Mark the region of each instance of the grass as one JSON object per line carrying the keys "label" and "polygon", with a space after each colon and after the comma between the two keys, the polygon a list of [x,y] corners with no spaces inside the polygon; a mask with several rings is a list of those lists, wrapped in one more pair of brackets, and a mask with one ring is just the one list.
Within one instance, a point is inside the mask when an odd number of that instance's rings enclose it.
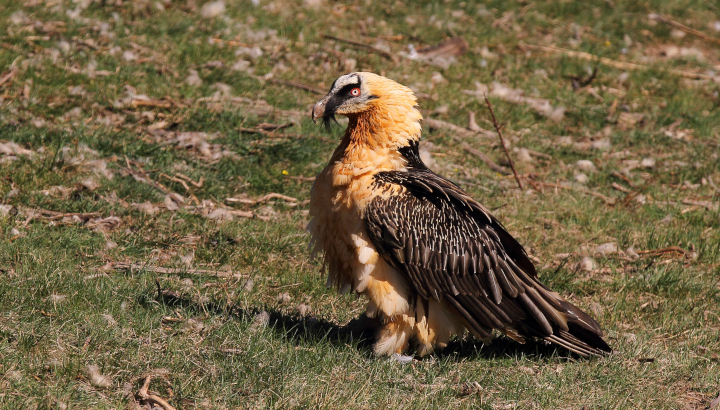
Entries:
{"label": "grass", "polygon": [[[0,0],[0,77],[12,73],[0,87],[0,144],[16,143],[31,154],[0,154],[0,402],[1,408],[134,408],[145,375],[156,374],[149,388],[177,408],[589,408],[702,409],[719,394],[720,309],[720,218],[718,213],[720,93],[717,82],[687,79],[664,71],[668,68],[713,75],[720,54],[716,45],[647,19],[649,13],[662,13],[713,36],[720,10],[704,1],[588,2],[491,1],[479,6],[472,2],[326,2],[316,7],[283,1],[229,2],[220,16],[202,18],[203,2]],[[481,128],[491,128],[484,102],[462,91],[497,82],[566,109],[563,119],[555,123],[528,106],[490,96],[521,174],[537,185],[521,193],[512,178],[493,173],[445,130],[424,130],[436,171],[453,179],[490,208],[537,259],[541,279],[598,318],[616,355],[584,361],[536,341],[521,346],[502,338],[487,346],[467,337],[456,340],[446,349],[407,365],[373,355],[368,341],[353,339],[342,327],[363,311],[364,299],[327,290],[317,261],[310,260],[305,231],[311,177],[319,173],[337,144],[341,130],[314,126],[306,114],[319,95],[271,82],[271,77],[326,88],[354,62],[355,69],[381,73],[417,89],[424,115],[465,127],[469,110],[475,112]],[[388,48],[395,54],[461,35],[470,49],[447,68],[401,58],[395,61],[320,37],[324,32]],[[522,44],[551,45],[649,66],[626,72],[601,65],[591,89],[573,90],[568,76],[586,76],[596,64],[566,56],[522,50]],[[257,198],[274,191],[297,200],[234,206],[257,217],[216,219],[226,197]],[[503,153],[496,140],[475,136],[461,138],[502,163]],[[209,145],[168,143],[174,132],[199,132]],[[296,123],[274,135],[242,131],[260,123]],[[591,160],[596,168],[584,186],[575,183],[579,160]],[[634,259],[628,250],[655,250],[680,246],[688,254],[644,254]],[[114,262],[180,269],[163,273],[147,269],[112,269]],[[622,253],[596,255],[598,245],[613,242]],[[549,155],[522,162],[519,147]],[[260,100],[275,112],[261,116],[251,103]],[[165,193],[181,194],[187,203],[179,208]],[[595,257],[589,271],[578,268],[583,257]],[[197,274],[196,269],[234,273],[229,275]],[[613,198],[612,206],[587,191]],[[36,209],[62,213],[33,216]],[[570,184],[571,190],[541,184]]]}

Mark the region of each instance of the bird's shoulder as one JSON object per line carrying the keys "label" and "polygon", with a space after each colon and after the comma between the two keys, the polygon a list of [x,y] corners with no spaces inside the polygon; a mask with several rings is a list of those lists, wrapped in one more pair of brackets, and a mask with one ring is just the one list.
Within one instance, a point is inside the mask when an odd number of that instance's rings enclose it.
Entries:
{"label": "bird's shoulder", "polygon": [[[363,218],[376,241],[379,248],[387,248],[388,244],[382,242],[389,240],[391,245],[393,236],[386,233],[395,231],[404,236],[411,235],[419,241],[429,243],[444,240],[457,241],[465,243],[472,242],[472,238],[480,236],[490,240],[506,253],[526,272],[532,277],[537,277],[536,268],[529,259],[523,247],[488,209],[453,182],[435,173],[423,165],[419,167],[410,166],[404,171],[394,171],[380,172],[374,176],[375,189],[396,193],[392,195],[378,195],[369,204]],[[398,191],[397,186],[403,187]]]}

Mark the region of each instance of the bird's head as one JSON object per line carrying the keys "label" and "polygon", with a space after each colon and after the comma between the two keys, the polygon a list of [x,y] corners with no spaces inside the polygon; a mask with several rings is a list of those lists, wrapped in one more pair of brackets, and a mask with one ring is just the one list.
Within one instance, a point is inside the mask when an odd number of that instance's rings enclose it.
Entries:
{"label": "bird's head", "polygon": [[[312,118],[315,123],[319,117],[328,128],[331,121],[335,121],[335,114],[343,115],[351,118],[366,113],[373,113],[382,112],[384,116],[388,114],[401,114],[405,111],[411,111],[415,112],[416,98],[410,89],[388,78],[368,72],[358,72],[344,75],[335,80],[329,93],[315,105],[312,111]],[[394,116],[399,118],[405,115]]]}

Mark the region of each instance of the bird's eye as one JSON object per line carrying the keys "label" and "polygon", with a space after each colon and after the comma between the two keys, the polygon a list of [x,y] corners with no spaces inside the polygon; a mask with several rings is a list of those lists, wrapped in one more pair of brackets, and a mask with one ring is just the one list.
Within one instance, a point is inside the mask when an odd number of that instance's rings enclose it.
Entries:
{"label": "bird's eye", "polygon": [[351,95],[357,97],[355,96],[359,96],[361,92],[360,88],[353,88],[350,92]]}

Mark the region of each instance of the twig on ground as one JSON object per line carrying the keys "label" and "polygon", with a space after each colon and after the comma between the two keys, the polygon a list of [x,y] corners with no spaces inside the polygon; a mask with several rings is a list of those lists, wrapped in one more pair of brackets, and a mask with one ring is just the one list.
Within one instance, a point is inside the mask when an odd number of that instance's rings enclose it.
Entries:
{"label": "twig on ground", "polygon": [[469,181],[467,180],[459,179],[456,181],[462,184],[467,185],[479,188],[483,190],[488,192],[492,192],[492,189],[491,189],[480,184],[475,182]]}
{"label": "twig on ground", "polygon": [[398,61],[396,57],[390,53],[380,49],[374,46],[361,42],[353,40],[345,39],[337,37],[330,35],[324,34],[320,37],[327,39],[338,41],[376,53],[394,62]]}
{"label": "twig on ground", "polygon": [[213,44],[226,44],[230,46],[241,47],[249,47],[249,45],[245,43],[233,40],[228,40],[217,38],[212,38],[211,40]]}
{"label": "twig on ground", "polygon": [[633,182],[626,176],[617,171],[613,171],[612,174],[614,176],[626,182],[629,186],[634,188],[635,186]]}
{"label": "twig on ground", "polygon": [[153,376],[149,374],[145,379],[143,385],[137,393],[137,397],[140,401],[144,401],[150,403],[155,404],[161,407],[165,410],[174,410],[176,409],[165,400],[155,394],[148,393],[149,386]]}
{"label": "twig on ground", "polygon": [[127,167],[119,167],[124,170],[130,174],[136,181],[145,183],[159,190],[166,195],[174,192],[171,191],[163,185],[153,180],[148,177],[144,170],[135,171],[132,167],[129,159],[125,155],[125,159]]}
{"label": "twig on ground", "polygon": [[521,175],[521,178],[525,178],[528,183],[532,186],[535,191],[540,192],[544,192],[543,186],[533,179],[533,177],[529,174],[527,175]]}
{"label": "twig on ground", "polygon": [[652,13],[647,16],[651,20],[658,21],[680,30],[689,34],[691,34],[716,44],[720,44],[720,38],[713,37],[706,34],[696,29],[692,28],[670,19],[666,16],[659,14]]}
{"label": "twig on ground", "polygon": [[259,129],[270,132],[276,132],[276,131],[291,127],[296,124],[292,122],[288,122],[281,124],[277,124],[263,123],[257,124],[256,128]]}
{"label": "twig on ground", "polygon": [[303,136],[299,134],[281,133],[277,133],[273,131],[269,131],[257,128],[240,127],[239,130],[241,133],[254,134],[258,134],[263,135],[270,138],[292,138],[299,139]]}
{"label": "twig on ground", "polygon": [[[273,115],[288,117],[296,117],[300,118],[305,117],[307,113],[296,110],[283,110],[267,104],[262,101],[254,101],[250,99],[242,97],[231,97],[230,102],[243,105],[242,110],[244,112],[260,116]],[[197,99],[196,102],[214,102],[210,100]]]}
{"label": "twig on ground", "polygon": [[697,201],[691,200],[686,198],[682,200],[682,204],[689,205],[691,205],[703,207],[711,211],[717,211],[719,207],[719,205],[710,201]]}
{"label": "twig on ground", "polygon": [[645,190],[653,181],[654,183],[654,179],[650,179],[650,180],[645,183],[645,184],[634,191],[631,192],[626,195],[626,197],[620,202],[624,205],[628,205],[632,199],[636,198],[639,194]]}
{"label": "twig on ground", "polygon": [[145,107],[166,108],[171,108],[173,104],[169,101],[165,100],[153,99],[136,99],[134,98],[131,102],[131,106],[136,108],[139,107]]}
{"label": "twig on ground", "polygon": [[174,182],[178,182],[179,183],[185,188],[186,192],[190,190],[190,189],[186,182],[182,179],[175,177],[173,177],[163,173],[161,173],[160,176]]}
{"label": "twig on ground", "polygon": [[661,201],[651,200],[647,200],[647,204],[661,205],[672,206],[678,206],[682,205],[682,204],[676,201],[667,200]]}
{"label": "twig on ground", "polygon": [[[641,64],[618,61],[584,52],[575,51],[551,46],[547,46],[523,44],[520,48],[543,51],[555,54],[561,54],[589,61],[596,61],[605,65],[616,68],[626,70],[646,70],[650,67]],[[664,71],[688,78],[697,79],[712,80],[711,76],[705,74],[673,69],[667,69]]]}
{"label": "twig on ground", "polygon": [[170,180],[171,181],[180,183],[185,189],[186,192],[195,203],[199,205],[200,201],[194,194],[190,192],[190,188],[187,184],[186,181],[180,178],[167,175],[168,174],[161,173],[160,176]]}
{"label": "twig on ground", "polygon": [[236,278],[249,276],[249,275],[231,271],[220,271],[200,269],[178,268],[170,268],[155,266],[151,266],[138,263],[118,262],[113,262],[110,264],[113,269],[120,271],[124,271],[143,270],[156,273],[175,275],[180,274],[203,275],[225,278]]}
{"label": "twig on ground", "polygon": [[15,77],[19,70],[17,66],[11,66],[8,72],[3,75],[0,79],[0,85],[2,85],[11,80]]}
{"label": "twig on ground", "polygon": [[26,227],[31,222],[36,219],[40,219],[46,221],[54,221],[63,219],[67,217],[71,218],[76,217],[85,222],[86,222],[93,218],[101,216],[101,213],[97,212],[83,213],[61,212],[53,211],[37,208],[18,207],[18,211],[27,218],[20,226]]}
{"label": "twig on ground", "polygon": [[314,182],[316,179],[316,177],[298,176],[291,176],[288,178],[295,180],[297,180],[307,182]]}
{"label": "twig on ground", "polygon": [[235,217],[239,217],[251,219],[259,219],[264,221],[268,221],[272,219],[270,216],[261,215],[251,211],[246,211],[229,208],[224,205],[216,204],[208,200],[204,200],[199,206],[193,207],[187,207],[186,209],[191,212],[199,213],[208,218],[219,220],[230,220]]}
{"label": "twig on ground", "polygon": [[21,210],[24,214],[36,214],[36,218],[41,217],[46,220],[56,220],[61,219],[67,217],[77,217],[83,220],[88,220],[94,217],[97,217],[101,215],[99,212],[79,213],[67,212],[61,212],[53,211],[37,208],[26,208],[22,207]]}
{"label": "twig on ground", "polygon": [[634,251],[640,255],[659,255],[666,254],[670,253],[679,254],[685,257],[690,257],[691,253],[677,246],[671,246],[666,248],[647,250],[640,250]]}
{"label": "twig on ground", "polygon": [[262,100],[253,100],[249,98],[236,96],[225,99],[218,100],[214,96],[202,97],[195,99],[189,99],[183,100],[188,104],[196,104],[203,103],[207,104],[210,109],[224,109],[224,104],[231,103],[240,105],[240,112],[260,116],[267,116],[274,115],[279,117],[296,118],[298,119],[306,117],[307,113],[296,110],[283,110],[270,105],[266,102]]}
{"label": "twig on ground", "polygon": [[255,128],[239,127],[240,132],[244,133],[253,134],[259,134],[275,138],[295,138],[299,139],[303,136],[299,134],[295,134],[277,133],[277,131],[293,126],[294,125],[293,121],[281,124],[272,124],[264,123],[258,124]]}
{"label": "twig on ground", "polygon": [[298,283],[283,285],[277,285],[269,286],[274,289],[278,289],[292,287],[298,286],[304,284],[304,282],[298,282]]}
{"label": "twig on ground", "polygon": [[280,79],[270,78],[272,79],[266,80],[272,83],[300,89],[314,93],[314,94],[323,95],[327,94],[327,91],[318,87],[311,85],[293,81],[282,80]]}
{"label": "twig on ground", "polygon": [[430,128],[439,129],[443,129],[451,131],[464,137],[471,137],[477,135],[482,135],[488,137],[491,132],[487,130],[481,129],[481,131],[474,131],[458,126],[454,124],[439,120],[435,119],[426,118],[422,121]]}
{"label": "twig on ground", "polygon": [[614,182],[611,184],[612,188],[613,188],[624,193],[631,193],[632,191],[632,190],[621,185],[615,182]]}
{"label": "twig on ground", "polygon": [[493,124],[498,134],[500,141],[502,147],[507,157],[514,176],[521,190],[524,189],[521,181],[515,169],[513,161],[508,152],[504,142],[500,127],[498,123],[491,104],[486,94],[485,96],[485,100],[493,121]]}
{"label": "twig on ground", "polygon": [[511,171],[493,161],[491,158],[481,151],[477,149],[472,147],[468,143],[463,142],[461,147],[468,152],[476,156],[480,159],[492,170],[500,174],[505,175],[510,175]]}
{"label": "twig on ground", "polygon": [[225,199],[225,202],[229,204],[238,203],[253,205],[260,203],[266,202],[271,199],[279,199],[288,202],[292,203],[296,203],[298,200],[295,198],[280,194],[276,193],[270,193],[256,199],[238,198],[232,198],[230,197]]}
{"label": "twig on ground", "polygon": [[181,173],[176,173],[175,175],[180,178],[188,182],[197,188],[201,188],[203,185],[205,180],[204,177],[200,177],[199,181],[197,182],[193,181],[190,177]]}
{"label": "twig on ground", "polygon": [[582,188],[566,185],[536,181],[538,183],[544,186],[551,187],[560,188],[568,190],[572,190],[587,194],[602,199],[606,204],[611,205],[615,205],[615,199],[596,192],[592,191],[588,189]]}
{"label": "twig on ground", "polygon": [[441,42],[435,45],[419,48],[416,53],[420,56],[430,60],[437,58],[448,58],[454,56],[458,56],[466,53],[469,47],[468,43],[464,38],[455,36],[455,37],[449,39]]}
{"label": "twig on ground", "polygon": [[530,155],[551,160],[553,159],[552,155],[540,152],[525,148],[526,150]]}

